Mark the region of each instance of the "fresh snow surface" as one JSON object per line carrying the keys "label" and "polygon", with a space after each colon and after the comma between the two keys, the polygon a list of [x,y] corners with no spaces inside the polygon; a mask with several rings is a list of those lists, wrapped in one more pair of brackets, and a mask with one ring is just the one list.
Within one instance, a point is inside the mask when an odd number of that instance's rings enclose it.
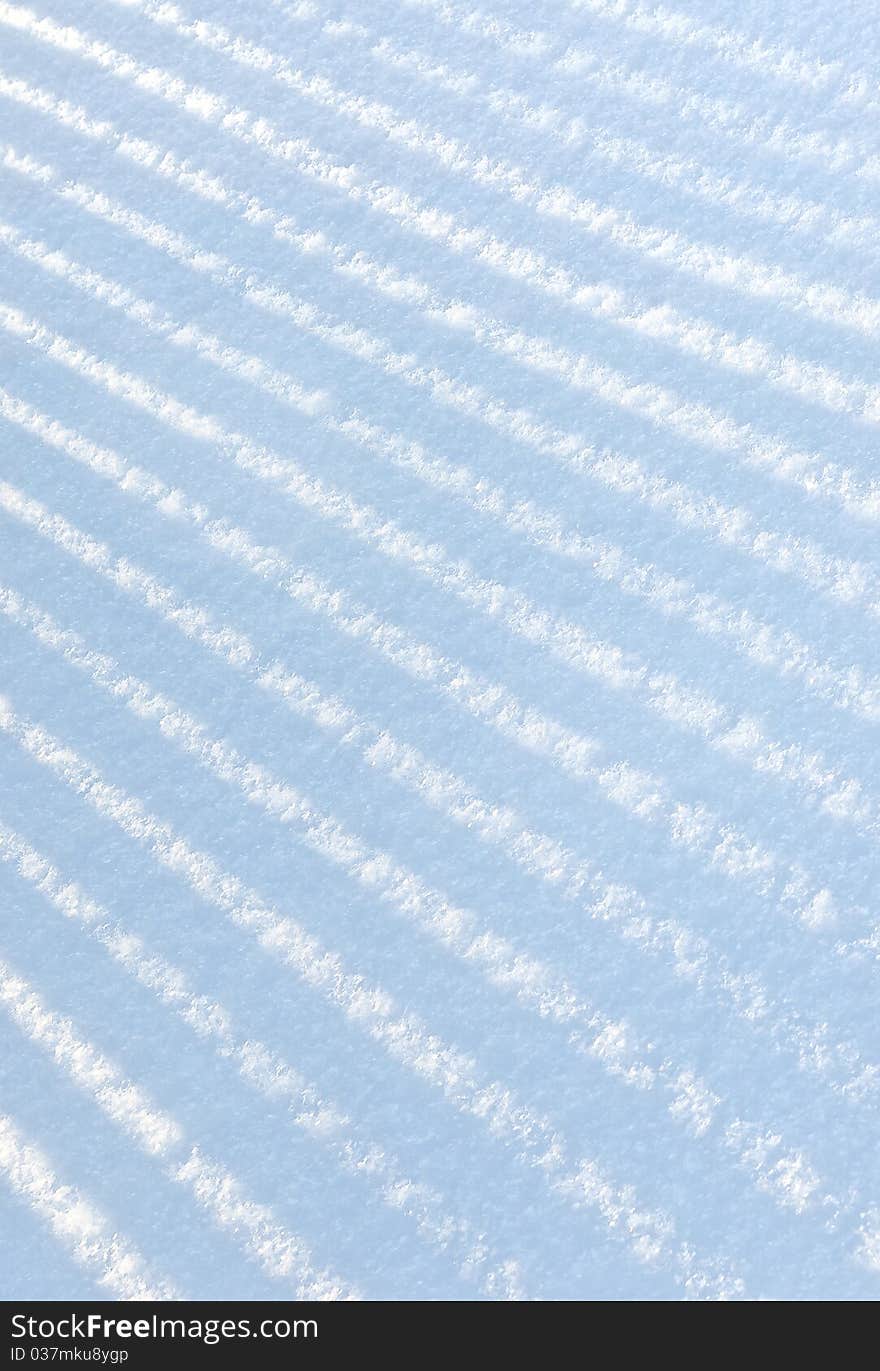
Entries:
{"label": "fresh snow surface", "polygon": [[874,1300],[880,1288],[878,905],[880,662],[880,373],[880,23],[869,0],[301,0],[0,0],[0,901],[0,1296],[36,1298]]}

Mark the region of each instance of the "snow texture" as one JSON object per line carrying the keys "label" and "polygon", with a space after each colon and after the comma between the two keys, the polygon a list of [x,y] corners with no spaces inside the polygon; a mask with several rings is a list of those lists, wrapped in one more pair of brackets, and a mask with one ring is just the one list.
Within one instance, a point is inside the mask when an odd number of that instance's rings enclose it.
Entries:
{"label": "snow texture", "polygon": [[0,0],[0,1296],[36,1298],[874,1300],[880,1288],[880,1025],[877,1015],[880,665],[880,376],[880,24],[868,0],[529,0]]}

